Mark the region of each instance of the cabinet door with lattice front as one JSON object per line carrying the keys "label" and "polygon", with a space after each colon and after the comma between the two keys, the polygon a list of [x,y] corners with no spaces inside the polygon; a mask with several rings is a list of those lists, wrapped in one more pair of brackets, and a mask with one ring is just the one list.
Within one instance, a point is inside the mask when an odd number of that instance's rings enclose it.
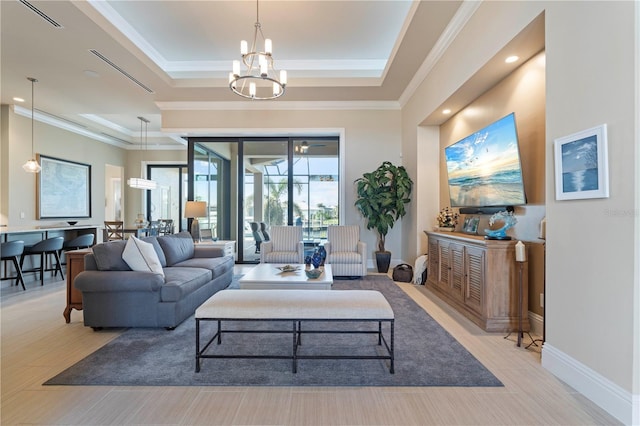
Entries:
{"label": "cabinet door with lattice front", "polygon": [[438,247],[438,240],[435,238],[429,237],[428,242],[428,260],[427,277],[427,281],[429,284],[436,285],[438,278],[438,266],[439,262]]}
{"label": "cabinet door with lattice front", "polygon": [[483,291],[485,287],[485,249],[469,246],[466,248],[465,263],[465,278],[464,301],[467,306],[479,314],[483,314],[484,300],[484,296]]}
{"label": "cabinet door with lattice front", "polygon": [[449,294],[462,302],[463,298],[466,272],[465,269],[465,246],[461,244],[451,243],[449,247],[450,261],[450,269]]}
{"label": "cabinet door with lattice front", "polygon": [[450,285],[451,267],[450,247],[451,245],[450,241],[440,240],[438,242],[438,255],[439,263],[437,266],[437,280],[436,284],[439,288],[449,294]]}

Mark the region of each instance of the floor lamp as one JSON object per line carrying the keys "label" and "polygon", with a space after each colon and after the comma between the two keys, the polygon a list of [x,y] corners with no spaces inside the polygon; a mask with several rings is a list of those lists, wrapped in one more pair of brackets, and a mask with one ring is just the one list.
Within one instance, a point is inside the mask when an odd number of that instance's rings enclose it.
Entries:
{"label": "floor lamp", "polygon": [[202,201],[187,201],[185,206],[185,210],[184,214],[185,218],[189,218],[193,219],[191,225],[190,231],[194,241],[200,241],[200,229],[198,219],[200,217],[204,217],[207,215],[206,208],[206,202]]}

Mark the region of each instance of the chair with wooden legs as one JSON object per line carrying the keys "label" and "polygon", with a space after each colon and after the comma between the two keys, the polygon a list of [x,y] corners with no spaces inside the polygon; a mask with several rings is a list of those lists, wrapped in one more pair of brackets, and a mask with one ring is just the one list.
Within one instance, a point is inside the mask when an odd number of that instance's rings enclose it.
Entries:
{"label": "chair with wooden legs", "polygon": [[121,240],[125,239],[124,236],[124,221],[104,221],[104,236],[103,240],[105,241]]}

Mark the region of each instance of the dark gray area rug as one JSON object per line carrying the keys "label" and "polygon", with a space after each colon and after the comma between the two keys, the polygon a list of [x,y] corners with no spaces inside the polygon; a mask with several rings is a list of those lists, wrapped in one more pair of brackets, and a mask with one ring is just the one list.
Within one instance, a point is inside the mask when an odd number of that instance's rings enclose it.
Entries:
{"label": "dark gray area rug", "polygon": [[[368,276],[360,280],[335,280],[333,289],[368,289],[382,291],[395,312],[395,374],[390,374],[386,360],[299,360],[297,374],[292,373],[290,360],[268,359],[205,359],[201,361],[201,371],[195,374],[195,319],[189,318],[173,331],[161,329],[130,329],[100,349],[46,382],[45,385],[177,386],[467,386],[503,386],[501,382],[420,307],[386,276]],[[291,334],[252,334],[236,333],[223,336],[223,345],[212,345],[213,353],[236,354],[278,354],[289,355],[291,351]],[[303,335],[303,353],[335,353],[362,354],[383,353],[374,334],[346,335],[313,334]],[[289,323],[273,324],[238,323],[232,324],[235,328],[276,327],[287,330]],[[203,333],[214,332],[214,322],[202,326]],[[370,323],[363,326],[351,324],[349,329],[374,326]],[[321,329],[321,324],[311,324],[306,328]],[[333,323],[332,327],[345,325]]]}

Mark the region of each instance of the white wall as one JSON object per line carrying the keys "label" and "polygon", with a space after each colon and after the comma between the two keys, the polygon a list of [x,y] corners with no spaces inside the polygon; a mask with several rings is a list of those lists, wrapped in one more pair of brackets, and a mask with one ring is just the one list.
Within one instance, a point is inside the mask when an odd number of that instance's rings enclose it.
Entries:
{"label": "white wall", "polygon": [[[634,297],[640,290],[637,273],[638,255],[638,183],[632,179],[638,168],[637,106],[635,102],[638,68],[635,62],[636,54],[637,2],[524,2],[483,2],[403,110],[403,149],[416,144],[415,128],[460,86],[539,14],[545,12],[546,68],[546,163],[547,253],[546,343],[543,349],[543,365],[625,423],[631,423],[632,404],[638,404],[639,396],[637,373],[638,345],[637,341],[638,313],[634,311]],[[552,139],[601,124],[609,124],[609,154],[611,195],[608,199],[555,202]],[[417,232],[415,217],[413,222],[405,224],[403,235]],[[419,169],[420,163],[418,158],[412,168]],[[438,204],[438,198],[433,197],[431,204]],[[411,162],[412,158],[405,156],[405,162]]]}

